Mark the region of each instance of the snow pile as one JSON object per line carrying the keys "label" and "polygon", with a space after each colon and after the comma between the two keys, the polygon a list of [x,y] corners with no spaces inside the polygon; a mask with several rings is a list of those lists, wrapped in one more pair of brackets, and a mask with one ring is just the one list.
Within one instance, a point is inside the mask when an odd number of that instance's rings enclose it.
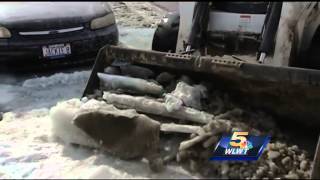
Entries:
{"label": "snow pile", "polygon": [[1,97],[0,100],[0,104],[5,104],[13,100],[14,98],[14,94],[11,93],[14,88],[14,86],[5,84],[0,84],[0,93]]}
{"label": "snow pile", "polygon": [[43,77],[26,80],[23,84],[22,87],[34,89],[42,89],[47,88],[54,87],[59,84],[60,85],[79,84],[81,84],[86,83],[88,78],[90,74],[90,71],[84,71],[80,72],[76,72],[68,74],[64,73],[58,73],[48,77]]}
{"label": "snow pile", "polygon": [[88,79],[90,75],[90,71],[78,71],[80,72],[66,73],[58,73],[47,77],[43,77],[28,79],[21,83],[23,85],[10,85],[0,84],[0,111],[12,111],[16,112],[23,111],[27,111],[33,109],[46,107],[47,108],[54,105],[59,101],[65,100],[76,97],[80,97],[82,94]]}

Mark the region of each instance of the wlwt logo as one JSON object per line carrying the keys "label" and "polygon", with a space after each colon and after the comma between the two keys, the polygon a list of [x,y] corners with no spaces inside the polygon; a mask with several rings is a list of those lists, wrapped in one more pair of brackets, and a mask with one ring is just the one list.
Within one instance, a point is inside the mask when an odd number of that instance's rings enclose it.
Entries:
{"label": "wlwt logo", "polygon": [[248,132],[233,132],[233,134],[229,136],[223,136],[219,142],[218,143],[214,151],[213,157],[210,158],[210,160],[241,160],[243,161],[258,160],[267,144],[268,144],[270,140],[270,136],[250,136]]}

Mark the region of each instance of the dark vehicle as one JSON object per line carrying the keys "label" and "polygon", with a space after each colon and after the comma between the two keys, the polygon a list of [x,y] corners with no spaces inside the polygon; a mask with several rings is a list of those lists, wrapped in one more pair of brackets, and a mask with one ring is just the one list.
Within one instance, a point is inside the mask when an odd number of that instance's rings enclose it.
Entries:
{"label": "dark vehicle", "polygon": [[76,63],[86,61],[92,57],[94,58],[101,47],[107,44],[117,45],[118,41],[118,30],[115,21],[114,15],[108,3],[104,2],[0,2],[0,63],[3,65],[21,67],[32,64],[40,64],[45,65],[65,63]]}

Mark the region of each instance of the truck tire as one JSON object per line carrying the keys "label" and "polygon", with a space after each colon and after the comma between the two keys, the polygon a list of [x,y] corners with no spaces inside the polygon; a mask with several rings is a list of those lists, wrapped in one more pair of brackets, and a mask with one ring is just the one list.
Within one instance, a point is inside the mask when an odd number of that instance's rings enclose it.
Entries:
{"label": "truck tire", "polygon": [[213,2],[213,8],[223,11],[235,13],[250,14],[265,14],[267,11],[267,7],[269,2],[260,2],[256,1],[258,2]]}
{"label": "truck tire", "polygon": [[319,26],[314,36],[309,48],[305,54],[304,52],[302,56],[301,54],[299,59],[305,68],[318,69],[319,71],[320,67],[320,54],[319,56],[320,48],[320,28]]}
{"label": "truck tire", "polygon": [[308,51],[307,56],[309,58],[305,59],[307,60],[307,68],[316,69],[320,70],[320,54],[319,56],[320,48],[320,43],[316,42],[318,43],[312,43],[312,44]]}
{"label": "truck tire", "polygon": [[[176,13],[168,13],[158,25],[158,26],[154,34],[154,35],[152,43],[152,50],[154,50],[164,52],[174,52],[176,51],[177,37],[178,37],[179,25],[180,18],[179,14],[175,12]],[[167,22],[163,20],[167,18]]]}

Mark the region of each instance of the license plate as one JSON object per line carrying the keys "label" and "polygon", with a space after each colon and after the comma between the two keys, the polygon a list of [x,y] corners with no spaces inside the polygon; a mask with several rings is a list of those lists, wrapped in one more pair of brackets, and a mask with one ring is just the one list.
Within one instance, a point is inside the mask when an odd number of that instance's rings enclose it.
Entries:
{"label": "license plate", "polygon": [[43,55],[43,57],[55,58],[60,57],[64,57],[71,54],[71,47],[69,43],[65,44],[57,44],[45,46],[42,47]]}

